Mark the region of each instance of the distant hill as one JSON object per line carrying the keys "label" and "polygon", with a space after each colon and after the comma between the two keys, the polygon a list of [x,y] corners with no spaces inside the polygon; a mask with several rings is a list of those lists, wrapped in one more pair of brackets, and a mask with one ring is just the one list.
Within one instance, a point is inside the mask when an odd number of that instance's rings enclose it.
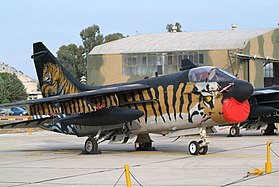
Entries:
{"label": "distant hill", "polygon": [[18,78],[23,84],[25,86],[26,90],[27,93],[36,92],[37,90],[37,85],[38,81],[26,75],[22,72],[17,70],[13,67],[9,66],[9,65],[2,62],[0,62],[0,72],[4,72],[11,73],[11,74],[15,73]]}

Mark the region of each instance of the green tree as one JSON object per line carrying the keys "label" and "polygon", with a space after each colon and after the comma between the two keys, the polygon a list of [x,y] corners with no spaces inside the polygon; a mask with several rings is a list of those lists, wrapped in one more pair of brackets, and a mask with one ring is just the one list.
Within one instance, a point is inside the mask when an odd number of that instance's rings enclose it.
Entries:
{"label": "green tree", "polygon": [[109,35],[105,36],[104,41],[104,43],[110,42],[116,40],[121,39],[125,37],[122,33],[114,33],[112,34],[107,34]]}
{"label": "green tree", "polygon": [[125,37],[124,35],[120,33],[116,33],[110,34],[104,37],[103,36],[100,31],[100,27],[97,25],[93,25],[89,27],[84,29],[80,32],[80,36],[82,40],[83,46],[76,47],[78,46],[76,44],[72,44],[66,45],[61,46],[57,52],[57,57],[58,59],[69,72],[73,75],[75,79],[80,80],[80,79],[83,75],[87,76],[86,68],[87,66],[87,58],[88,54],[95,46],[108,42],[123,38]]}
{"label": "green tree", "polygon": [[0,77],[0,102],[1,104],[4,99],[5,99],[6,95],[5,97],[6,92],[5,91],[5,87],[4,83],[5,83],[1,75],[3,74],[1,72]]}
{"label": "green tree", "polygon": [[102,34],[100,32],[100,28],[99,26],[94,24],[94,25],[91,26],[85,29],[80,32],[80,36],[82,40],[83,45],[85,50],[86,55],[96,46],[102,44],[104,42],[104,38]]}
{"label": "green tree", "polygon": [[59,61],[73,76],[75,79],[80,80],[80,79],[82,76],[86,76],[86,60],[84,54],[85,54],[84,49],[82,46],[77,47],[77,45],[75,44],[71,44],[67,45],[62,45],[59,49],[57,53],[57,57]]}
{"label": "green tree", "polygon": [[1,103],[2,104],[9,103],[12,102],[8,99],[3,99]]}
{"label": "green tree", "polygon": [[173,32],[173,27],[176,26],[176,31],[178,32],[182,32],[181,27],[182,29],[182,25],[178,22],[177,21],[174,25],[172,24],[167,24],[166,29],[168,32]]}
{"label": "green tree", "polygon": [[25,100],[27,99],[27,95],[26,90],[24,86],[20,80],[19,80],[15,74],[5,73],[0,73],[0,78],[1,76],[0,83],[0,88],[1,86],[0,93],[0,103],[2,103],[4,101],[16,102],[17,101]]}

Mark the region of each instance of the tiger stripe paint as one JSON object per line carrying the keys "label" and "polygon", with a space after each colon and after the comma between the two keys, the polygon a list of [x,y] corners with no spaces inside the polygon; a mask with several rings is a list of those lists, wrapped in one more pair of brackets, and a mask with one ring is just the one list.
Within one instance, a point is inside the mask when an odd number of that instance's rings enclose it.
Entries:
{"label": "tiger stripe paint", "polygon": [[[144,111],[145,121],[145,123],[147,123],[147,119],[149,114],[148,113],[147,107],[145,103],[141,103],[140,105],[142,106],[143,110],[140,111]],[[137,94],[139,97],[139,101],[143,101],[147,99],[144,98],[144,95],[142,91],[138,91],[138,94]]]}
{"label": "tiger stripe paint", "polygon": [[181,99],[180,95],[181,97],[182,90],[184,86],[184,83],[180,83],[179,86],[176,91],[175,97],[175,101],[174,114],[175,119],[177,118],[177,114],[179,114],[179,116],[181,116],[180,107]]}
{"label": "tiger stripe paint", "polygon": [[79,113],[84,113],[85,111],[85,107],[83,101],[84,100],[79,99],[78,101],[78,105],[80,110]]}
{"label": "tiger stripe paint", "polygon": [[169,118],[170,122],[172,120],[171,115],[172,114],[174,114],[174,108],[173,104],[174,98],[174,87],[173,85],[169,85],[167,88],[167,94],[165,94],[167,97],[167,99],[165,99],[167,108],[168,116],[169,114]]}
{"label": "tiger stripe paint", "polygon": [[[147,117],[152,116],[156,116],[156,112],[153,110],[155,110],[154,106],[154,102],[149,102],[151,103],[146,103],[145,105],[147,112]],[[144,100],[146,100],[153,101],[153,100],[152,96],[151,98],[148,92],[148,90],[146,90],[142,91],[142,92]]]}
{"label": "tiger stripe paint", "polygon": [[158,101],[159,105],[159,111],[161,115],[161,118],[162,116],[164,122],[166,122],[166,121],[163,115],[166,114],[166,107],[165,103],[164,90],[163,86],[159,86],[157,90],[158,90],[158,95],[159,103]]}
{"label": "tiger stripe paint", "polygon": [[[157,106],[157,101],[153,102],[151,104],[152,113],[150,113],[151,117],[153,113],[154,119],[157,123],[157,119],[158,113],[156,111],[156,107],[154,106]],[[148,97],[149,95],[150,100],[154,100],[157,98],[155,97],[154,97],[151,90],[153,89],[151,88],[152,89],[148,89],[147,91]]]}
{"label": "tiger stripe paint", "polygon": [[[142,91],[139,91],[135,92],[135,94],[133,99],[135,100],[133,101],[141,101],[141,99],[140,92]],[[145,109],[143,106],[143,104],[139,103],[141,104],[136,104],[138,109],[139,110],[143,111],[145,116],[147,115],[146,107]]]}
{"label": "tiger stripe paint", "polygon": [[180,93],[179,98],[179,102],[180,100],[179,105],[179,118],[182,119],[183,119],[182,113],[183,111],[183,105],[185,104],[184,99],[184,93],[185,95],[184,91],[186,86],[186,84],[183,84],[183,86]]}
{"label": "tiger stripe paint", "polygon": [[[31,114],[47,114],[58,113],[60,112],[66,114],[81,113],[85,113],[95,111],[93,104],[97,106],[106,107],[118,106],[126,102],[126,107],[134,108],[140,110],[144,112],[144,121],[147,125],[149,116],[154,119],[157,123],[159,117],[163,122],[172,121],[177,121],[178,115],[181,120],[186,120],[191,123],[193,123],[193,118],[195,115],[199,115],[203,117],[210,114],[220,122],[225,121],[219,114],[210,112],[204,104],[202,104],[206,98],[198,94],[197,89],[194,84],[190,83],[185,84],[181,83],[173,86],[172,84],[166,86],[160,85],[157,87],[153,87],[147,90],[139,91],[132,92],[118,95],[117,94],[92,98],[92,105],[84,99],[75,99],[72,101],[61,102],[59,108],[55,108],[54,106],[44,104],[42,105],[35,105],[30,107]],[[150,100],[154,100],[154,102],[142,103],[137,103],[137,101],[147,101]],[[190,112],[194,107],[196,107],[199,111]],[[222,105],[220,96],[219,102],[219,106],[223,106]],[[203,112],[202,111],[205,107],[207,110]],[[187,115],[187,119],[182,116]],[[133,102],[133,105],[128,103]]]}
{"label": "tiger stripe paint", "polygon": [[43,79],[42,77],[43,82],[41,86],[42,93],[44,97],[47,97],[57,95],[61,95],[68,94],[77,93],[80,91],[74,85],[74,84],[70,82],[64,74],[63,72],[58,65],[59,64],[54,64],[50,62],[48,62],[44,64],[43,73]]}

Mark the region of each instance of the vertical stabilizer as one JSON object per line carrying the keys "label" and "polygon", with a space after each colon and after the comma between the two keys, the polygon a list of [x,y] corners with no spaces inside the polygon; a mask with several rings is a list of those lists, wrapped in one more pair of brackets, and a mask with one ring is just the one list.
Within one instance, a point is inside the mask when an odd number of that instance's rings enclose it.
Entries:
{"label": "vertical stabilizer", "polygon": [[78,81],[74,79],[72,75],[60,64],[56,58],[46,47],[42,42],[38,42],[33,44],[33,53],[32,57],[34,60],[35,65],[40,86],[44,98],[45,97],[76,93],[84,90],[86,86],[82,84]]}

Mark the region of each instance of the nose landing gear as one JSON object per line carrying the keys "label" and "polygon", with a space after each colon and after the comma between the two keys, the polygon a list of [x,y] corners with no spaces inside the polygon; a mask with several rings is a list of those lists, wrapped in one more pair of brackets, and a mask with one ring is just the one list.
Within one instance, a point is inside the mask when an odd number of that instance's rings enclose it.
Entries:
{"label": "nose landing gear", "polygon": [[210,141],[209,142],[208,137],[206,133],[206,129],[204,128],[203,128],[200,133],[201,139],[199,142],[195,141],[191,141],[188,147],[189,153],[192,155],[196,155],[200,154],[201,155],[205,155],[207,153],[208,149],[208,145]]}

